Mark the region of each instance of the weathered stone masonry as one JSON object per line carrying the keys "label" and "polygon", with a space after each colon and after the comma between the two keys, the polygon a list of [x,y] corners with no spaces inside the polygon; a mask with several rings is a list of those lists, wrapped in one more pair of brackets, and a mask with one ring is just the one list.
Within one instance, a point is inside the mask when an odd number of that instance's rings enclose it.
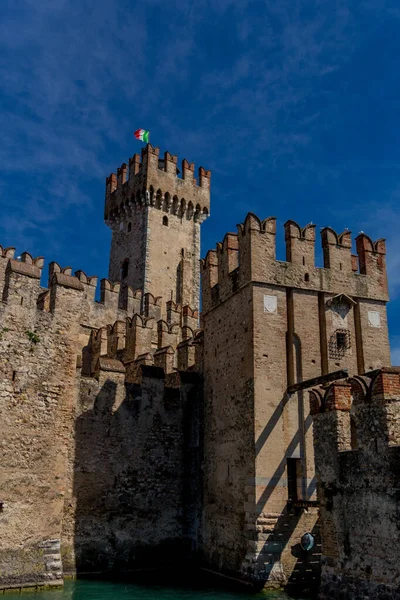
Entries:
{"label": "weathered stone masonry", "polygon": [[[4,291],[0,308],[0,381],[1,390],[0,529],[0,587],[62,583],[62,572],[113,572],[177,562],[198,549],[200,518],[200,448],[199,418],[202,384],[194,369],[201,370],[202,334],[198,332],[199,248],[197,241],[200,223],[209,210],[209,172],[200,169],[199,187],[193,177],[194,166],[183,161],[183,178],[176,184],[176,158],[166,153],[164,162],[151,163],[159,151],[148,146],[139,157],[132,158],[130,179],[125,185],[119,170],[115,191],[110,189],[115,176],[108,177],[106,200],[107,222],[112,226],[125,215],[126,242],[111,247],[110,275],[118,264],[115,279],[100,282],[100,302],[95,301],[97,278],[50,263],[47,289],[40,286],[43,258],[34,259],[26,252],[16,261],[13,248],[0,251],[0,288]],[[139,263],[145,266],[146,282],[130,265],[122,278],[119,264],[126,258],[124,247],[137,254]],[[175,302],[169,294],[171,285],[167,267],[174,250],[175,285],[182,299],[194,298],[195,306]],[[128,233],[145,220],[150,226],[141,233],[147,244],[141,244]],[[153,203],[150,180],[157,191],[159,182],[163,183],[162,207],[157,192]],[[170,196],[175,202],[175,187],[181,191],[178,216],[175,204],[166,202]],[[169,258],[157,266],[158,253],[163,244]],[[168,175],[171,161],[175,166],[175,176]],[[159,290],[167,293],[166,299],[160,298]],[[201,200],[201,216],[197,206]]]}
{"label": "weathered stone masonry", "polygon": [[[287,261],[276,261],[276,227],[274,217],[262,221],[250,213],[236,234],[228,233],[216,249],[209,251],[203,264],[204,392],[204,524],[203,550],[206,561],[219,571],[272,585],[317,581],[319,568],[319,545],[306,557],[298,545],[302,534],[312,530],[318,542],[317,508],[311,507],[307,511],[291,508],[288,499],[316,501],[311,419],[303,392],[288,394],[289,385],[344,368],[355,374],[390,363],[385,303],[387,299],[384,241],[373,244],[364,233],[356,239],[358,255],[352,256],[350,231],[339,236],[327,227],[321,233],[324,256],[324,268],[316,268],[314,260],[315,226],[300,227],[291,220],[285,224]],[[295,489],[289,489],[290,469],[295,465]]]}
{"label": "weathered stone masonry", "polygon": [[[106,180],[105,220],[112,230],[109,278],[100,281],[100,302],[95,301],[97,278],[50,262],[47,288],[40,286],[43,259],[24,254],[16,261],[13,249],[0,249],[0,410],[1,414],[0,503],[0,588],[25,585],[61,584],[63,573],[117,573],[195,561],[212,570],[261,585],[314,584],[318,581],[320,547],[317,518],[312,427],[304,392],[288,393],[289,386],[346,367],[353,376],[390,364],[386,314],[387,289],[384,240],[373,243],[364,233],[356,238],[357,256],[352,255],[350,231],[339,235],[329,228],[322,229],[324,268],[314,266],[315,226],[300,227],[290,220],[285,225],[287,261],[276,261],[274,218],[261,221],[250,212],[236,234],[228,233],[200,265],[200,224],[209,214],[210,172],[200,167],[196,182],[192,163],[183,160],[181,178],[175,157],[148,145],[134,157]],[[316,534],[317,546],[307,555],[300,550],[299,539],[306,530]],[[202,276],[202,330],[199,326],[200,269]],[[299,506],[300,500],[309,504],[308,512]]]}
{"label": "weathered stone masonry", "polygon": [[400,461],[400,431],[399,426],[400,380],[399,369],[387,368],[336,383],[324,390],[316,389],[310,392],[310,403],[314,424],[315,455],[321,518],[323,563],[320,599],[325,600],[341,597],[345,600],[360,600],[367,597],[376,600],[394,600],[400,598],[399,513]]}

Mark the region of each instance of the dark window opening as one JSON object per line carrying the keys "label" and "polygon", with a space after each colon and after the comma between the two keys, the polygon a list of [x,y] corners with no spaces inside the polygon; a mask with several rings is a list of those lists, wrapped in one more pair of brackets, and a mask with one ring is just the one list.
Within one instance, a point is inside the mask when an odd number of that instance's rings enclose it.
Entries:
{"label": "dark window opening", "polygon": [[130,232],[131,232],[132,226],[131,222],[129,222],[128,225],[127,231]]}
{"label": "dark window opening", "polygon": [[296,502],[301,499],[301,459],[297,458],[287,458],[287,467],[288,489],[288,498],[289,502]]}
{"label": "dark window opening", "polygon": [[125,279],[128,275],[128,271],[129,263],[128,259],[125,259],[122,264],[121,267],[121,280]]}
{"label": "dark window opening", "polygon": [[21,297],[20,301],[20,305],[23,305],[23,297]]}
{"label": "dark window opening", "polygon": [[13,371],[12,377],[12,381],[15,381],[16,375],[16,371]]}
{"label": "dark window opening", "polygon": [[350,434],[351,432],[351,449],[354,450],[358,448],[357,432],[357,428],[354,417],[352,416],[351,415],[350,425],[351,429]]}
{"label": "dark window opening", "polygon": [[329,343],[329,352],[330,358],[335,359],[341,359],[345,356],[346,352],[351,346],[350,332],[344,329],[335,331],[331,336]]}
{"label": "dark window opening", "polygon": [[303,260],[303,265],[305,265],[305,257],[303,256],[302,262]]}
{"label": "dark window opening", "polygon": [[305,281],[305,282],[309,282],[309,275],[307,272],[304,277]]}
{"label": "dark window opening", "polygon": [[163,217],[163,221],[162,221],[164,226],[168,226],[168,218],[169,217],[165,216]]}
{"label": "dark window opening", "polygon": [[176,301],[179,305],[182,301],[182,291],[183,293],[182,284],[183,284],[182,279],[182,266],[181,262],[180,262],[177,267],[176,276]]}
{"label": "dark window opening", "polygon": [[339,263],[340,270],[342,270],[342,263]]}
{"label": "dark window opening", "polygon": [[347,345],[346,341],[346,333],[342,332],[337,332],[336,334],[336,338],[337,348],[340,349],[346,349]]}

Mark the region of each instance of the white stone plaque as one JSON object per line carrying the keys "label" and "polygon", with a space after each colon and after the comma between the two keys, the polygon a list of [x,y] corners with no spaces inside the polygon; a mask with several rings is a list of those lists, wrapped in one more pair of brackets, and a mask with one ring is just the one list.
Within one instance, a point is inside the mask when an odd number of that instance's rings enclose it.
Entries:
{"label": "white stone plaque", "polygon": [[368,311],[368,321],[370,326],[379,328],[381,325],[380,317],[380,313],[377,311]]}
{"label": "white stone plaque", "polygon": [[275,296],[264,295],[264,312],[271,313],[277,313],[277,297]]}

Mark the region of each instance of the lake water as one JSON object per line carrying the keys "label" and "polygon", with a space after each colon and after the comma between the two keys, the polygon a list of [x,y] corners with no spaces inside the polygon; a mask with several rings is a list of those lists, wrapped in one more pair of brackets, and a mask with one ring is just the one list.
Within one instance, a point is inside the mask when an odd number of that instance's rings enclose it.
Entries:
{"label": "lake water", "polygon": [[[282,592],[262,592],[255,594],[222,591],[219,589],[207,587],[201,588],[183,588],[155,585],[155,586],[120,583],[113,583],[101,581],[88,581],[84,580],[76,581],[67,580],[63,589],[32,592],[25,592],[21,594],[23,600],[290,600],[292,597]],[[16,599],[17,593],[6,593],[0,597],[4,600]],[[309,600],[305,597],[297,600]]]}

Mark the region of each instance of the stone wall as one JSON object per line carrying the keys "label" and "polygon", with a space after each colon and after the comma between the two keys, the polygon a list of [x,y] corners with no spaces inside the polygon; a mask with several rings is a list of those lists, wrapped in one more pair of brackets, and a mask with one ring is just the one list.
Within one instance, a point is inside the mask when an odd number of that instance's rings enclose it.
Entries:
{"label": "stone wall", "polygon": [[153,568],[198,550],[201,499],[200,486],[201,434],[201,384],[193,371],[197,359],[201,366],[201,336],[194,340],[198,319],[197,312],[169,301],[164,310],[166,320],[161,319],[161,300],[146,294],[141,312],[141,295],[129,289],[122,309],[121,288],[103,279],[101,285],[101,302],[94,301],[97,280],[50,263],[48,289],[40,286],[43,258],[34,259],[26,252],[19,260],[13,259],[14,250],[0,248],[0,288],[4,290],[0,307],[0,348],[1,424],[0,515],[0,588],[29,585],[61,585],[63,572],[113,572],[146,566]]}
{"label": "stone wall", "polygon": [[[83,377],[80,382],[80,390],[75,421],[74,440],[70,448],[70,460],[62,539],[62,554],[64,571],[76,573],[106,573],[130,571],[140,568],[176,567],[195,547],[197,529],[195,525],[189,531],[186,524],[198,521],[198,498],[188,501],[184,492],[191,482],[196,489],[196,477],[187,478],[192,468],[191,461],[198,460],[199,441],[191,438],[199,425],[198,421],[192,423],[192,411],[199,399],[196,394],[193,402],[193,388],[199,390],[194,374],[183,382],[179,378],[166,383],[164,372],[156,367],[142,367],[143,372],[141,385],[125,383],[125,373],[109,360],[107,368],[100,371],[98,379]],[[188,424],[192,430],[186,431]]]}
{"label": "stone wall", "polygon": [[400,372],[392,367],[332,385],[326,390],[313,390],[310,394],[311,410],[314,422],[315,457],[321,520],[323,562],[320,598],[326,600],[340,597],[346,600],[360,600],[366,597],[382,600],[400,598],[400,559],[398,542],[399,534],[400,433],[398,416],[400,408]]}
{"label": "stone wall", "polygon": [[247,552],[246,507],[246,488],[248,480],[254,477],[255,457],[253,437],[254,409],[253,370],[251,349],[253,336],[251,317],[251,291],[249,287],[241,293],[227,300],[226,304],[204,316],[204,466],[203,470],[204,484],[203,536],[202,541],[203,556],[207,565],[217,571],[237,575],[240,571]]}
{"label": "stone wall", "polygon": [[62,576],[62,567],[60,559],[60,546],[67,463],[67,448],[73,428],[74,394],[74,379],[78,330],[75,316],[79,301],[79,292],[71,288],[64,288],[54,283],[51,289],[52,313],[37,310],[35,301],[40,289],[40,259],[33,263],[27,255],[24,262],[7,260],[5,293],[0,308],[0,377],[1,453],[0,488],[3,507],[0,513],[0,587],[18,584],[59,584]]}

